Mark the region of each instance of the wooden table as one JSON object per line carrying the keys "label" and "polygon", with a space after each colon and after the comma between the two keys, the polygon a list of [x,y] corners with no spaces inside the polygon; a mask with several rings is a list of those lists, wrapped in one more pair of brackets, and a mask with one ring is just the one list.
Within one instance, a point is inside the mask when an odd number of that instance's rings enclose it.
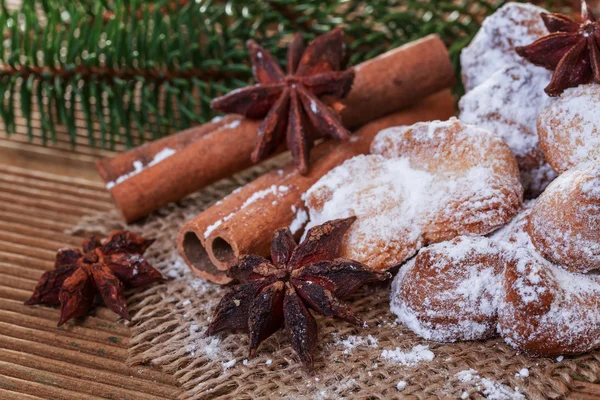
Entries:
{"label": "wooden table", "polygon": [[131,367],[126,364],[130,332],[107,308],[99,308],[94,316],[56,329],[59,310],[43,307],[27,307],[22,304],[28,298],[42,272],[53,267],[55,251],[62,247],[80,247],[81,238],[63,233],[83,216],[112,208],[112,203],[93,167],[94,160],[107,153],[81,146],[75,153],[56,144],[51,148],[44,148],[37,144],[27,144],[19,134],[8,141],[0,130],[0,399],[175,399],[180,393],[174,378],[155,369],[137,366]]}

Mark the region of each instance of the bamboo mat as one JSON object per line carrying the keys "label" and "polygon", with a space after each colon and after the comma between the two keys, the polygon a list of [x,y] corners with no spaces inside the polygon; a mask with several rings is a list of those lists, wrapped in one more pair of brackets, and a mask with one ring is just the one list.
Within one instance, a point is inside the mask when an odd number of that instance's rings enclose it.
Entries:
{"label": "bamboo mat", "polygon": [[[181,393],[172,377],[147,367],[127,367],[129,328],[117,322],[114,314],[105,308],[98,308],[94,316],[56,329],[59,310],[42,307],[27,307],[22,304],[30,295],[40,275],[53,266],[55,251],[62,247],[80,247],[81,238],[64,234],[81,216],[109,209],[113,206],[100,181],[58,175],[10,165],[6,161],[20,160],[19,156],[11,157],[0,157],[0,399],[174,399]],[[24,153],[34,145],[19,148]],[[47,167],[53,169],[58,168],[55,162]]]}

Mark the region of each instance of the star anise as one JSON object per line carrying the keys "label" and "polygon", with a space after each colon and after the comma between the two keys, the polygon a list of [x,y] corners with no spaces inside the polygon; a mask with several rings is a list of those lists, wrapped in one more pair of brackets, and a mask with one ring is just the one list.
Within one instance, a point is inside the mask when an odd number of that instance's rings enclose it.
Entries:
{"label": "star anise", "polygon": [[[253,40],[247,42],[255,78],[258,84],[250,87],[235,90],[212,101],[211,106],[221,112],[241,114],[249,118],[265,118],[259,128],[255,148],[251,156],[253,163],[257,162],[272,154],[286,141],[301,174],[307,173],[309,154],[316,134],[329,136],[336,139],[345,140],[349,139],[349,132],[343,126],[334,110],[319,100],[319,96],[328,95],[341,99],[350,91],[354,78],[354,70],[339,71],[342,66],[344,51],[343,35],[341,29],[336,29],[315,39],[305,49],[301,34],[296,34],[289,45],[287,57],[287,76],[283,71],[274,57]],[[310,132],[305,122],[307,117],[315,132]]]}
{"label": "star anise", "polygon": [[163,280],[162,274],[149,265],[142,255],[153,242],[128,231],[113,231],[103,244],[96,236],[83,241],[83,252],[77,249],[61,249],[57,252],[54,269],[45,272],[40,279],[32,296],[25,304],[30,305],[42,304],[47,305],[61,305],[61,314],[58,327],[72,318],[83,316],[91,309],[97,293],[111,310],[125,319],[129,319],[123,287],[139,287]]}
{"label": "star anise", "polygon": [[271,248],[272,261],[256,255],[248,255],[241,257],[238,264],[229,271],[231,277],[241,282],[222,298],[216,309],[206,334],[211,335],[224,331],[248,333],[250,341],[250,356],[253,356],[260,343],[284,326],[292,346],[308,369],[312,367],[317,338],[317,324],[309,309],[328,317],[335,317],[361,326],[364,322],[343,303],[339,299],[349,295],[365,283],[388,280],[392,275],[387,272],[375,272],[357,261],[338,258],[342,238],[356,217],[345,219],[334,220],[310,229],[305,240],[298,246],[289,229],[279,229],[274,233]]}
{"label": "star anise", "polygon": [[542,13],[541,16],[547,28],[551,34],[539,39],[530,45],[516,48],[517,53],[535,65],[555,71],[550,84],[544,89],[549,96],[559,96],[565,89],[592,82],[600,83],[600,24],[585,1],[582,1],[582,23],[578,23],[565,15]]}

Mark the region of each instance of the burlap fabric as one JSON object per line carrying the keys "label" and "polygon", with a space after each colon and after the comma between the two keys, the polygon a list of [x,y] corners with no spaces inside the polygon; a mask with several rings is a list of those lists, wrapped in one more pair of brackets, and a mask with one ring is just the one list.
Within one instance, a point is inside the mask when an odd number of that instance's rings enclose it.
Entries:
{"label": "burlap fabric", "polygon": [[[578,383],[573,378],[593,382],[600,378],[600,352],[557,360],[540,358],[534,359],[521,355],[498,339],[481,342],[442,344],[422,340],[402,326],[395,323],[395,317],[389,310],[389,285],[365,288],[347,301],[367,322],[369,328],[356,328],[344,322],[317,317],[319,325],[319,343],[314,372],[310,374],[302,367],[281,331],[263,343],[254,359],[247,359],[247,339],[243,334],[207,338],[203,335],[213,309],[226,289],[194,277],[179,258],[175,246],[176,233],[181,224],[236,188],[278,164],[281,158],[266,166],[257,167],[194,194],[179,203],[164,208],[142,222],[126,227],[158,241],[148,250],[149,260],[171,280],[131,295],[128,302],[133,315],[130,360],[132,364],[151,363],[174,375],[185,390],[183,398],[190,399],[230,398],[235,399],[283,398],[306,399],[370,398],[375,399],[410,398],[477,398],[504,399],[519,398],[519,392],[527,398],[565,398]],[[386,350],[409,351],[418,345],[427,345],[436,358],[409,366],[387,360],[382,354]],[[87,218],[75,230],[104,234],[123,226],[116,211]]]}

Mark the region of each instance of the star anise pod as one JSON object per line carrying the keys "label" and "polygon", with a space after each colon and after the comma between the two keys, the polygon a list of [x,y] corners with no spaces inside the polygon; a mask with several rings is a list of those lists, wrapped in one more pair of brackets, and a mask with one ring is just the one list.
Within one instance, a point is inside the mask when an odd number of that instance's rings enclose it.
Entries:
{"label": "star anise pod", "polygon": [[309,154],[314,139],[305,121],[309,120],[316,134],[329,136],[336,139],[345,140],[349,139],[349,132],[341,123],[338,116],[334,110],[319,100],[319,96],[328,95],[341,99],[350,91],[354,78],[354,70],[339,71],[342,66],[344,51],[343,35],[341,29],[334,29],[329,33],[319,36],[305,48],[301,34],[295,34],[288,48],[287,61],[287,76],[283,71],[274,57],[252,39],[247,42],[255,78],[258,84],[250,87],[235,90],[212,101],[211,106],[221,112],[241,114],[249,118],[265,118],[259,128],[255,148],[251,156],[253,163],[257,162],[272,154],[286,141],[301,174],[307,173]]}
{"label": "star anise pod", "polygon": [[260,343],[284,326],[292,346],[308,369],[312,367],[317,338],[317,324],[309,309],[328,317],[334,317],[359,325],[365,324],[339,299],[349,295],[365,283],[388,280],[392,275],[388,272],[376,272],[356,261],[338,258],[342,238],[356,217],[345,219],[334,220],[310,229],[305,240],[298,246],[289,229],[279,229],[274,233],[271,248],[272,261],[256,255],[248,255],[241,257],[238,264],[229,271],[231,277],[240,281],[219,303],[206,333],[210,336],[222,331],[248,333],[250,341],[250,356],[253,356]]}
{"label": "star anise pod", "polygon": [[565,15],[542,13],[541,16],[547,28],[551,34],[539,39],[530,45],[516,48],[517,53],[535,65],[554,71],[551,83],[544,89],[549,96],[558,96],[568,88],[592,82],[600,83],[600,24],[585,1],[582,1],[582,22],[578,23]]}
{"label": "star anise pod", "polygon": [[58,327],[72,318],[83,316],[92,308],[96,295],[100,295],[105,304],[113,311],[125,319],[129,319],[123,287],[139,287],[164,280],[162,275],[147,262],[142,256],[146,249],[154,242],[128,231],[113,231],[103,244],[96,236],[83,241],[83,252],[77,249],[61,249],[57,252],[54,269],[45,272],[40,279],[31,298],[24,303],[28,305],[61,305],[61,314]]}

